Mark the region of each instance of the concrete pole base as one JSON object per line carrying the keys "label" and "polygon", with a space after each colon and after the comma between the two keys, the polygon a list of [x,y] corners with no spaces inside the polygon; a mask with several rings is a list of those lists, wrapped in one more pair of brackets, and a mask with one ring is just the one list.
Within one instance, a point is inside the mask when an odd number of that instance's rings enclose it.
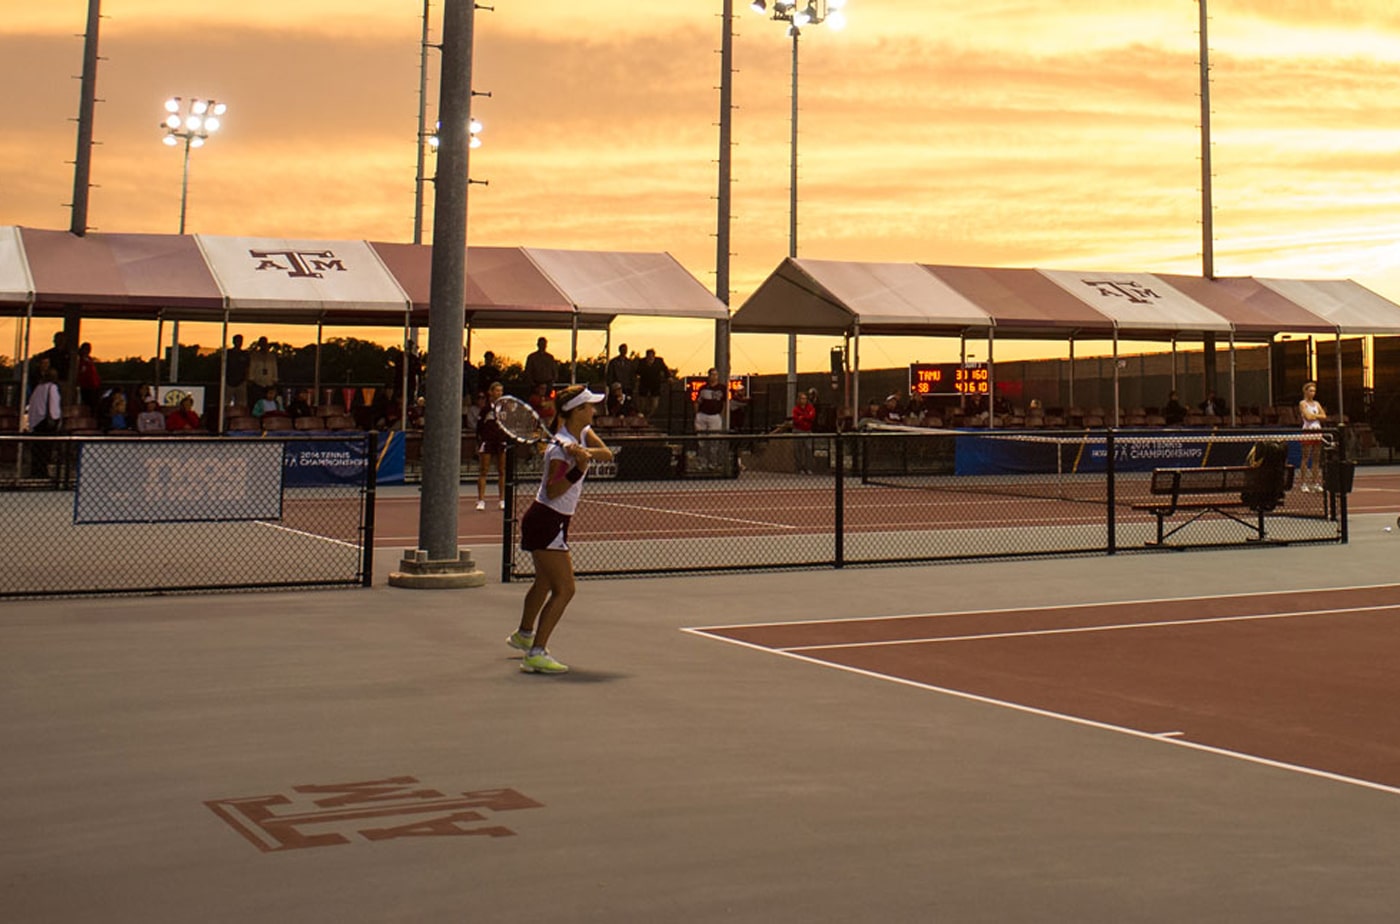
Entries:
{"label": "concrete pole base", "polygon": [[483,587],[486,583],[486,574],[476,568],[469,549],[460,549],[458,559],[430,560],[425,549],[406,550],[400,562],[400,570],[390,573],[388,580],[390,586],[413,589],[451,589]]}

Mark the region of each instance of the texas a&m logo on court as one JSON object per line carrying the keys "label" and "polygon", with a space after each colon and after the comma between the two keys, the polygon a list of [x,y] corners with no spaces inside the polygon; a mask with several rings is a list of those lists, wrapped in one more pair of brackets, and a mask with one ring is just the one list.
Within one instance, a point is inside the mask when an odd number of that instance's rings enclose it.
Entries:
{"label": "texas a&m logo on court", "polygon": [[249,253],[251,257],[260,261],[254,269],[258,271],[285,271],[290,278],[322,278],[327,271],[346,272],[342,259],[336,257],[333,251],[325,250],[310,251],[288,250],[257,250],[249,249]]}
{"label": "texas a&m logo on court", "polygon": [[1100,296],[1108,298],[1125,298],[1135,304],[1152,304],[1154,300],[1158,300],[1162,297],[1148,286],[1130,281],[1093,281],[1087,280],[1082,280],[1085,285],[1098,290]]}
{"label": "texas a&m logo on court", "polygon": [[488,813],[543,807],[539,803],[509,788],[448,793],[422,785],[416,777],[400,776],[376,780],[292,787],[290,793],[212,800],[204,804],[262,852],[274,852],[349,844],[355,840],[376,842],[405,838],[453,836],[511,837],[515,832],[492,821]]}

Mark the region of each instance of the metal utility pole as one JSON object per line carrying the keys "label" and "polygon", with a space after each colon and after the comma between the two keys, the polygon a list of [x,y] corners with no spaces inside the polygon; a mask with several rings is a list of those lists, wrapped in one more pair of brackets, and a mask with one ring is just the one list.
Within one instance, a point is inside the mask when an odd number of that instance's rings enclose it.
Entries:
{"label": "metal utility pole", "polygon": [[[1202,222],[1202,276],[1207,279],[1214,279],[1212,176],[1211,143],[1211,120],[1207,0],[1199,0],[1199,44],[1201,123],[1201,158]],[[1217,371],[1214,334],[1206,333],[1203,337],[1203,363],[1207,391],[1216,389]]]}
{"label": "metal utility pole", "polygon": [[[93,142],[93,126],[95,115],[97,70],[99,58],[100,0],[89,0],[85,33],[83,66],[80,88],[80,100],[70,223],[70,233],[84,237],[88,228],[89,198],[91,184],[91,165]],[[65,401],[72,401],[77,393],[78,354],[81,331],[81,319],[77,306],[66,306],[64,318],[65,349],[68,355],[68,373],[63,392]]]}
{"label": "metal utility pole", "polygon": [[100,0],[89,0],[84,49],[84,60],[81,78],[80,101],[71,213],[70,233],[80,236],[85,235],[87,229],[93,138],[93,124],[95,112],[100,17]]}
{"label": "metal utility pole", "polygon": [[468,551],[458,548],[458,502],[461,460],[461,347],[464,331],[469,133],[474,13],[474,0],[445,0],[439,111],[441,120],[435,183],[434,220],[429,327],[430,373],[427,378],[418,550],[401,560],[402,571],[391,575],[390,583],[412,587],[464,587],[484,585],[486,576],[476,569]]}
{"label": "metal utility pole", "polygon": [[[727,306],[730,300],[730,246],[732,166],[733,22],[733,0],[723,0],[723,20],[721,52],[719,143],[717,203],[716,297]],[[715,366],[724,382],[728,382],[730,373],[729,320],[716,321],[715,338]]]}

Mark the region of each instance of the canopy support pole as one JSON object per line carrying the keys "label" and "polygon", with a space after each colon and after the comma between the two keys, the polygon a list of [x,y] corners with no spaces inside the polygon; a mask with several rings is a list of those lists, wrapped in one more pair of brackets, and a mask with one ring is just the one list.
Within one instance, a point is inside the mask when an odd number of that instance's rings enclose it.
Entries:
{"label": "canopy support pole", "polygon": [[1119,348],[1119,332],[1115,325],[1113,344],[1113,400],[1114,404],[1112,417],[1114,429],[1120,427],[1121,395]]}
{"label": "canopy support pole", "polygon": [[158,323],[156,347],[156,351],[154,359],[154,383],[155,393],[158,397],[161,375],[161,351],[163,347],[163,336],[164,332],[163,323],[163,311],[158,316]]}
{"label": "canopy support pole", "polygon": [[1171,355],[1170,386],[1170,391],[1176,391],[1178,387],[1177,380],[1177,337],[1174,335],[1171,339]]}
{"label": "canopy support pole", "polygon": [[1068,393],[1068,407],[1075,407],[1075,341],[1072,335],[1069,340]]}
{"label": "canopy support pole", "polygon": [[1336,422],[1341,423],[1344,412],[1344,395],[1342,375],[1343,373],[1342,352],[1341,348],[1342,344],[1340,327],[1337,329],[1335,340],[1335,362],[1337,381],[1337,409]]}
{"label": "canopy support pole", "polygon": [[858,318],[854,323],[851,356],[851,365],[853,374],[852,386],[853,424],[858,426],[861,411],[860,398],[860,328]]}
{"label": "canopy support pole", "polygon": [[227,397],[228,339],[229,313],[226,307],[221,328],[221,342],[219,372],[217,427],[217,433],[222,434],[226,429],[226,411],[228,404]]}
{"label": "canopy support pole", "polygon": [[1274,350],[1275,346],[1274,335],[1270,335],[1267,349],[1268,351],[1268,373],[1266,377],[1267,387],[1267,405],[1270,409],[1275,405],[1274,382]]}
{"label": "canopy support pole", "polygon": [[320,402],[321,385],[322,351],[324,316],[318,317],[316,348],[314,360],[313,383],[313,407],[319,406]]}
{"label": "canopy support pole", "polygon": [[409,350],[412,327],[410,305],[405,312],[404,331],[403,370],[400,384],[401,388],[400,402],[401,406],[400,428],[405,432],[405,440],[408,427],[408,386],[410,378],[410,365],[416,360]]}
{"label": "canopy support pole", "polygon": [[[33,313],[34,294],[30,293],[27,300],[26,312],[23,333],[23,342],[21,364],[21,387],[18,399],[21,416],[27,415],[30,353]],[[25,442],[17,443],[15,476],[17,482],[22,476],[25,463],[24,456]],[[28,429],[28,421],[25,417],[25,429]]]}
{"label": "canopy support pole", "polygon": [[1233,328],[1229,335],[1230,373],[1230,427],[1238,426],[1237,391],[1237,358],[1235,338]]}
{"label": "canopy support pole", "polygon": [[988,429],[994,429],[996,425],[996,415],[994,359],[994,328],[989,326],[987,336],[987,370],[988,374],[987,415],[987,421]]}
{"label": "canopy support pole", "polygon": [[579,314],[576,306],[572,317],[570,359],[570,384],[577,384],[578,346],[579,324]]}

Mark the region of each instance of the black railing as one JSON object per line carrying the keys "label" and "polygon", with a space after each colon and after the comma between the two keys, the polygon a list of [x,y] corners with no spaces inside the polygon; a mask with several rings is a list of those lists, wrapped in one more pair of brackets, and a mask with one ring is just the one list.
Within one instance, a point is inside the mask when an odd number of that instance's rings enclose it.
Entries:
{"label": "black railing", "polygon": [[[1298,430],[1094,430],[1067,432],[989,430],[868,432],[798,436],[792,434],[619,437],[609,439],[617,460],[592,469],[569,533],[575,570],[581,576],[771,569],[1122,552],[1132,550],[1341,541],[1346,539],[1346,496],[1337,431],[1319,432],[1317,474],[1302,469],[1304,443]],[[538,454],[523,451],[512,462],[502,561],[503,580],[533,576],[532,558],[518,548],[515,522],[535,496],[540,471]],[[1198,490],[1194,481],[1172,496],[1166,471],[1174,469],[1231,469],[1218,491]],[[1258,444],[1281,442],[1288,459],[1277,467],[1277,483],[1260,488]]]}

